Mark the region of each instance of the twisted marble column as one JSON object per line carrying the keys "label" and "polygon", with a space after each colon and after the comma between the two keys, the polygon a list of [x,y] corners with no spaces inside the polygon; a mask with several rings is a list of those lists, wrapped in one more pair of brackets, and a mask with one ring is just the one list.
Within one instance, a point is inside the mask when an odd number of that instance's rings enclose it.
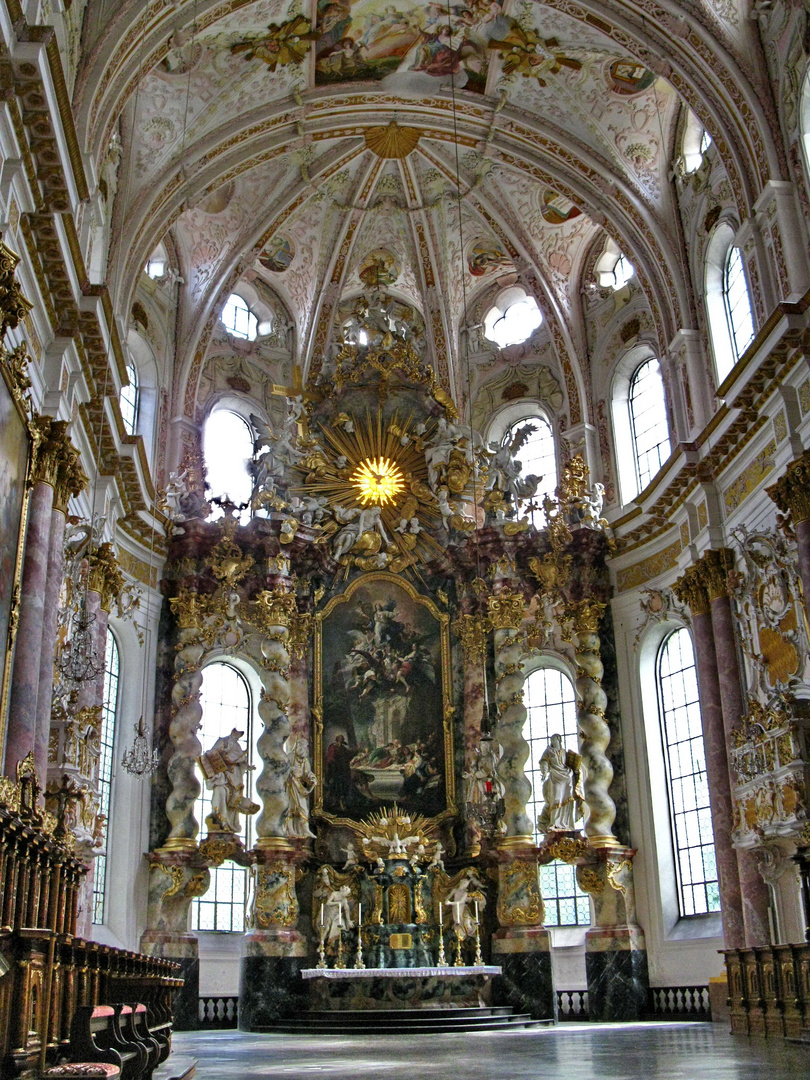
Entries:
{"label": "twisted marble column", "polygon": [[285,824],[289,803],[285,788],[285,782],[290,766],[284,747],[291,730],[289,718],[290,687],[289,676],[290,659],[289,646],[290,622],[298,614],[294,595],[281,590],[265,590],[256,598],[252,619],[262,635],[258,642],[263,686],[258,711],[264,729],[257,743],[257,750],[264,766],[256,782],[256,790],[261,800],[262,808],[256,820],[257,848],[273,846],[269,841],[286,837]]}
{"label": "twisted marble column", "polygon": [[525,643],[520,628],[526,610],[522,594],[503,591],[489,597],[488,604],[490,624],[494,630],[496,697],[499,715],[495,736],[502,749],[502,755],[498,765],[498,775],[504,785],[506,837],[524,837],[530,845],[535,829],[526,812],[526,806],[531,794],[531,784],[525,774],[525,765],[529,755],[529,746],[523,734],[527,713],[523,703],[524,675],[521,665],[525,650]]}
{"label": "twisted marble column", "polygon": [[190,850],[195,847],[198,827],[193,810],[201,788],[196,772],[196,762],[202,752],[202,746],[196,734],[202,719],[200,696],[202,677],[200,667],[205,649],[199,638],[199,631],[194,627],[181,628],[179,646],[175,660],[175,680],[172,690],[172,717],[169,727],[169,736],[175,751],[169,761],[167,770],[172,789],[166,801],[166,812],[171,828],[163,849],[174,850]]}
{"label": "twisted marble column", "polygon": [[585,800],[589,808],[589,817],[584,830],[592,846],[615,846],[618,842],[611,831],[616,814],[615,805],[608,792],[613,776],[613,768],[605,753],[610,741],[610,730],[605,718],[607,698],[601,684],[604,671],[600,655],[599,621],[604,610],[604,603],[585,598],[570,608],[577,673],[578,724],[580,751],[586,770],[584,789]]}

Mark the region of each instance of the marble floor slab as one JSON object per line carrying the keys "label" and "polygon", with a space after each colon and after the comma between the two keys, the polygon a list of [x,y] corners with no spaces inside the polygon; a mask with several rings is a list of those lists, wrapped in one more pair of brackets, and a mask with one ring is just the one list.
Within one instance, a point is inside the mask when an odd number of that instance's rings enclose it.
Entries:
{"label": "marble floor slab", "polygon": [[418,1038],[403,1036],[344,1036],[267,1035],[225,1031],[175,1034],[174,1052],[197,1057],[199,1080],[278,1080],[294,1077],[321,1076],[329,1080],[538,1080],[800,1080],[810,1077],[810,1047],[732,1036],[720,1025],[697,1023],[591,1024],[575,1023],[540,1030],[438,1034]]}

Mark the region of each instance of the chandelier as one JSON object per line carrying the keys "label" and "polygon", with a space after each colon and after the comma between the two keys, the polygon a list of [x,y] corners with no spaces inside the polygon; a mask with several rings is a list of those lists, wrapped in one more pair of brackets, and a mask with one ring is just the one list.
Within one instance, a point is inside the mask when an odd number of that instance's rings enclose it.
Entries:
{"label": "chandelier", "polygon": [[87,611],[86,594],[81,599],[79,608],[71,618],[71,634],[58,665],[59,672],[68,680],[74,683],[91,682],[100,674],[104,666],[99,660],[98,653],[93,644],[93,625],[96,621],[96,616]]}
{"label": "chandelier", "polygon": [[122,767],[131,775],[135,776],[139,779],[149,776],[157,769],[159,762],[159,757],[157,749],[150,749],[144,728],[143,716],[134,727],[135,737],[132,746],[125,751],[122,758]]}

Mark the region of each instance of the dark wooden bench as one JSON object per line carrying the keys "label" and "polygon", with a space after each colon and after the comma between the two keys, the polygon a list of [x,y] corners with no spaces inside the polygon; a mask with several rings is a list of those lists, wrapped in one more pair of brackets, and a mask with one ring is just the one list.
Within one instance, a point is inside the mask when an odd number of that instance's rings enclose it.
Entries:
{"label": "dark wooden bench", "polygon": [[150,1080],[154,1069],[169,1055],[171,1026],[159,1021],[154,1033],[148,1025],[146,1007],[139,1003],[134,1005],[120,1004],[113,1006],[80,1006],[74,1014],[71,1026],[69,1055],[73,1063],[107,1063],[119,1067],[121,1080]]}

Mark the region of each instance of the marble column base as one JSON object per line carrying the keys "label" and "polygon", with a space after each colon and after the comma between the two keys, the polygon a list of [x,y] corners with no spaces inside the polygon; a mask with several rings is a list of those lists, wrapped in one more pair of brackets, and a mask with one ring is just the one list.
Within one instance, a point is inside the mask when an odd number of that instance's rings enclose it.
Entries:
{"label": "marble column base", "polygon": [[591,1021],[607,1021],[630,1022],[644,1019],[647,1013],[649,984],[647,956],[643,934],[630,928],[618,930],[611,928],[590,930],[586,935],[586,975],[588,990],[589,1016]]}
{"label": "marble column base", "polygon": [[241,958],[238,1017],[240,1029],[244,1031],[256,1031],[279,1020],[299,1015],[308,1009],[308,985],[301,977],[301,970],[311,966],[311,960],[305,956],[286,956],[246,955]]}
{"label": "marble column base", "polygon": [[173,1005],[174,1031],[193,1031],[198,1029],[199,991],[199,968],[198,941],[192,933],[176,933],[146,930],[141,939],[141,951],[149,955],[162,957],[180,965],[179,977],[184,978],[184,985],[174,994]]}
{"label": "marble column base", "polygon": [[529,1013],[534,1019],[557,1020],[557,1000],[553,977],[550,934],[544,927],[513,927],[499,930],[492,937],[492,953],[491,962],[501,966],[502,974],[493,980],[493,1005],[511,1005],[516,1011]]}

